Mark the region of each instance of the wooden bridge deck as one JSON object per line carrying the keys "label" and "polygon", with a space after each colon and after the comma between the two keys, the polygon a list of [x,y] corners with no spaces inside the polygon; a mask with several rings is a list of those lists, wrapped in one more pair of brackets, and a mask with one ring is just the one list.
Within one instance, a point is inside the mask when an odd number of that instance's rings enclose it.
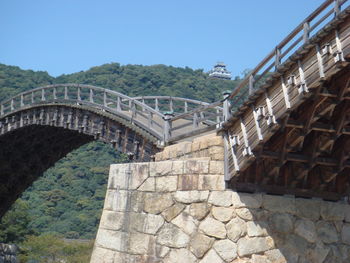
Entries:
{"label": "wooden bridge deck", "polygon": [[348,7],[315,35],[311,38],[306,40],[305,44],[283,63],[277,65],[277,69],[270,77],[268,82],[257,90],[245,102],[222,126],[220,131],[224,134],[226,147],[228,153],[226,178],[234,189],[251,192],[258,191],[281,194],[292,194],[309,197],[314,196],[335,200],[349,194],[349,169],[350,139],[349,114],[350,96],[349,92],[350,84],[349,64],[350,52],[350,11]]}

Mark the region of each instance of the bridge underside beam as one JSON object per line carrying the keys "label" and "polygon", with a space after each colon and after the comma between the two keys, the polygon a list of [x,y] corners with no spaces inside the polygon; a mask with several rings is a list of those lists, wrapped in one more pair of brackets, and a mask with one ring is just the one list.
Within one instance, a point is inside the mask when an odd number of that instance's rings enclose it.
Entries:
{"label": "bridge underside beam", "polygon": [[[294,110],[289,113],[287,118],[272,137],[253,150],[254,158],[245,170],[239,171],[230,181],[231,187],[239,191],[252,192],[266,192],[276,194],[291,194],[306,197],[318,197],[329,200],[337,200],[350,194],[350,103],[348,99],[350,92],[350,78],[349,73],[350,67],[346,67],[328,81],[323,82],[311,95]],[[322,94],[323,87],[327,87],[327,95]]]}
{"label": "bridge underside beam", "polygon": [[151,135],[134,127],[130,127],[127,122],[116,116],[112,116],[106,112],[83,108],[78,105],[41,105],[16,111],[0,120],[0,218],[25,189],[29,186],[49,168],[71,151],[78,148],[84,144],[94,140],[99,140],[112,145],[116,150],[128,154],[130,159],[141,161],[149,161],[158,150]]}

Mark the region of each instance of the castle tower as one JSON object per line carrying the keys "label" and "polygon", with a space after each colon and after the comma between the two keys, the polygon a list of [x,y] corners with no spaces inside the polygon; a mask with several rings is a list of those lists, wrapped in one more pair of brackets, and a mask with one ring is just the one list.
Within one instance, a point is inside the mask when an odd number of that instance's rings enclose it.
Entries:
{"label": "castle tower", "polygon": [[231,78],[231,73],[226,69],[226,65],[222,62],[217,62],[217,63],[212,70],[208,72],[209,74],[209,78],[224,79],[230,80]]}

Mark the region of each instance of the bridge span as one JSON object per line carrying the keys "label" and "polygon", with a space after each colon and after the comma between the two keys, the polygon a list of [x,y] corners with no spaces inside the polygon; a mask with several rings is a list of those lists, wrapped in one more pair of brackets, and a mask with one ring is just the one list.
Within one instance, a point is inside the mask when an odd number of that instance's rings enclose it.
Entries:
{"label": "bridge span", "polygon": [[[236,89],[225,94],[224,100],[210,104],[182,98],[154,96],[132,98],[116,92],[92,86],[75,84],[62,84],[43,87],[20,94],[1,104],[0,127],[0,217],[23,190],[48,168],[70,151],[89,141],[97,139],[110,143],[122,152],[129,153],[133,160],[149,162],[111,165],[103,213],[91,262],[330,262],[349,262],[350,257],[350,125],[350,9],[348,0],[326,0],[267,55],[247,76]],[[217,134],[202,135],[214,130]]]}
{"label": "bridge span", "polygon": [[41,87],[21,93],[5,101],[0,104],[0,165],[1,169],[0,212],[0,217],[26,188],[57,161],[73,150],[90,141],[99,140],[110,144],[119,151],[128,154],[131,160],[138,161],[149,161],[153,159],[154,154],[166,145],[213,129],[222,116],[222,108],[218,106],[198,113],[191,111],[208,105],[208,103],[190,99],[166,96],[147,96],[132,98],[118,92],[89,85],[77,84],[58,84]]}

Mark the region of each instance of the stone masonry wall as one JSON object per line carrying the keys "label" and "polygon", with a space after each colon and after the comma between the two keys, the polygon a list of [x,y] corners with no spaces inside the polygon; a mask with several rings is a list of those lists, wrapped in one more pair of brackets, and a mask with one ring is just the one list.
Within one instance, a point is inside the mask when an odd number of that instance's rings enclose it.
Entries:
{"label": "stone masonry wall", "polygon": [[0,263],[16,263],[18,262],[16,256],[18,249],[18,248],[16,245],[12,244],[8,244],[0,243]]}
{"label": "stone masonry wall", "polygon": [[166,147],[160,152],[156,154],[155,159],[156,161],[173,160],[182,160],[192,158],[197,158],[208,157],[212,160],[224,160],[224,147],[223,140],[222,136],[219,136],[214,133],[194,138],[194,141],[188,141],[182,142],[172,145]]}
{"label": "stone masonry wall", "polygon": [[158,262],[171,263],[183,262],[190,263],[232,263],[274,263],[293,262],[297,263],[316,262],[350,262],[350,206],[342,203],[328,202],[316,199],[301,199],[290,196],[275,196],[263,194],[255,194],[239,193],[225,189],[223,177],[223,162],[203,158],[199,159],[111,165],[108,186],[103,212],[91,260],[92,263]]}

